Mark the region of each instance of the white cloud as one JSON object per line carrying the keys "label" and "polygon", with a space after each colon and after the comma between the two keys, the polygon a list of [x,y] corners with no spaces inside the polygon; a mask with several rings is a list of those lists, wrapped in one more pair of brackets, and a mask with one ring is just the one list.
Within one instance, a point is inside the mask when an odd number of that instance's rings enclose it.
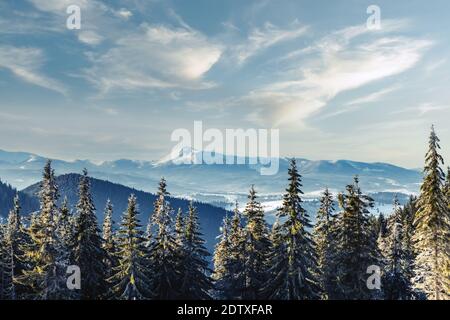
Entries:
{"label": "white cloud", "polygon": [[0,46],[0,68],[6,69],[13,73],[17,77],[26,82],[51,90],[64,94],[68,91],[66,89],[61,83],[42,74],[40,70],[45,61],[45,56],[41,49],[37,48],[5,46]]}
{"label": "white cloud", "polygon": [[376,102],[380,100],[384,97],[390,93],[399,89],[399,86],[393,86],[395,87],[386,88],[372,93],[366,96],[355,99],[347,103],[348,106],[357,105],[371,103]]}
{"label": "white cloud", "polygon": [[446,110],[450,109],[450,106],[448,105],[438,105],[430,103],[425,103],[421,105],[416,109],[418,110],[420,115],[424,115],[430,112],[432,112]]}
{"label": "white cloud", "polygon": [[94,46],[99,44],[103,41],[103,37],[101,36],[97,33],[93,31],[81,31],[78,35],[78,40],[82,42],[89,45],[93,45]]}
{"label": "white cloud", "polygon": [[420,115],[418,116],[423,116],[429,113],[437,111],[450,110],[450,105],[446,105],[428,102],[424,102],[426,103],[421,103],[420,105],[403,109],[392,112],[391,114],[396,114],[411,113],[415,116]]}
{"label": "white cloud", "polygon": [[143,25],[141,29],[116,41],[116,46],[101,55],[90,55],[93,66],[86,71],[86,77],[106,92],[114,87],[130,90],[146,88],[172,88],[176,87],[196,89],[210,87],[211,83],[203,81],[203,77],[220,58],[222,51],[220,46],[210,41],[203,35],[195,30],[180,28],[176,29],[163,26],[157,26]]}
{"label": "white cloud", "polygon": [[[401,23],[392,23],[392,26],[386,25],[384,32],[377,32],[362,39],[362,35],[367,33],[366,28],[356,27],[345,28],[321,39],[307,50],[308,57],[291,56],[284,60],[286,65],[279,75],[274,75],[274,81],[261,88],[255,90],[241,100],[256,108],[262,110],[269,115],[269,121],[278,125],[288,123],[302,124],[306,119],[319,111],[340,93],[361,87],[375,81],[401,73],[415,66],[421,58],[425,50],[432,45],[431,41],[395,36],[389,36],[384,33],[398,28]],[[379,98],[379,94],[367,97],[365,102]]]}
{"label": "white cloud", "polygon": [[237,59],[239,63],[244,63],[251,57],[259,53],[264,50],[282,42],[295,39],[305,34],[308,28],[305,26],[301,26],[296,23],[289,29],[282,29],[275,26],[270,23],[266,23],[263,28],[256,28],[251,31],[244,43],[237,45],[232,48],[232,55]]}
{"label": "white cloud", "polygon": [[133,14],[131,11],[130,11],[124,8],[122,8],[114,13],[121,18],[125,20],[127,20],[134,15]]}

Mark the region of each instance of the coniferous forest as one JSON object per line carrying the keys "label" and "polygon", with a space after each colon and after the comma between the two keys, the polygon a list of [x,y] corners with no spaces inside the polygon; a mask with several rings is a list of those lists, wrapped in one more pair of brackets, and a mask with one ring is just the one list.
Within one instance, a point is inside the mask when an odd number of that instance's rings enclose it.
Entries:
{"label": "coniferous forest", "polygon": [[[97,221],[96,210],[91,194],[88,172],[84,171],[79,183],[79,199],[75,208],[70,208],[67,201],[61,201],[50,160],[43,169],[39,195],[40,210],[34,213],[24,212],[17,195],[7,218],[0,226],[0,300],[96,300],[111,299],[134,300],[205,300],[212,299],[235,300],[346,300],[365,299],[408,300],[450,300],[450,168],[444,172],[438,137],[433,128],[429,138],[420,194],[403,206],[394,198],[393,213],[376,217],[369,213],[374,201],[361,190],[358,177],[352,177],[342,193],[332,195],[327,188],[323,191],[318,212],[306,212],[302,200],[302,180],[296,161],[292,159],[287,173],[282,205],[278,210],[276,223],[268,226],[262,206],[258,199],[257,186],[250,186],[247,204],[242,212],[237,209],[223,220],[219,241],[212,256],[206,249],[197,209],[192,202],[187,212],[172,207],[168,200],[169,188],[165,179],[161,179],[153,212],[149,221],[141,221],[136,197],[131,195],[121,221],[113,221],[114,204],[110,201],[105,204],[103,221]],[[78,268],[80,279],[75,277]]]}

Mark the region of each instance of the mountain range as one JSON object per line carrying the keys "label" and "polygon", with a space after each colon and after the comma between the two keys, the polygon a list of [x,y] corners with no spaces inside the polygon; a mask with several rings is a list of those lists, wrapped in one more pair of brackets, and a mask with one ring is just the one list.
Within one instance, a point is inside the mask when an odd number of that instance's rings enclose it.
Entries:
{"label": "mountain range", "polygon": [[[279,158],[279,171],[276,175],[266,176],[260,174],[261,165],[250,164],[250,159],[244,157],[245,164],[236,165],[216,164],[212,165],[202,164],[185,164],[185,159],[195,159],[204,156],[205,152],[182,147],[176,156],[169,156],[157,161],[141,161],[124,159],[99,163],[94,163],[88,160],[64,161],[53,158],[53,166],[57,174],[80,173],[84,167],[88,169],[90,176],[148,192],[155,192],[160,178],[164,176],[167,180],[173,196],[201,201],[229,209],[237,199],[243,206],[248,190],[253,183],[267,210],[272,211],[278,206],[287,181],[288,158]],[[358,174],[363,191],[372,194],[381,205],[391,204],[394,193],[403,198],[418,192],[422,177],[420,170],[404,168],[386,163],[369,163],[346,160],[331,161],[327,160],[312,160],[297,158],[298,167],[303,177],[303,188],[305,199],[315,201],[326,186],[333,192],[343,191],[346,185],[352,182],[352,177]],[[40,180],[42,169],[47,159],[42,156],[30,153],[0,151],[0,177],[20,190]]]}

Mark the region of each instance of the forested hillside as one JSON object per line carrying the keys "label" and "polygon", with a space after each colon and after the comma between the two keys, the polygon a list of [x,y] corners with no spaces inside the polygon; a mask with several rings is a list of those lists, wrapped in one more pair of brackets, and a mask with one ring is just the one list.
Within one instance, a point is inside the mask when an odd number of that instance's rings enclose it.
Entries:
{"label": "forested hillside", "polygon": [[[369,213],[375,201],[361,189],[359,177],[352,177],[342,193],[332,194],[327,187],[322,194],[317,212],[309,212],[304,208],[302,179],[296,159],[289,161],[282,204],[277,212],[277,221],[272,227],[267,224],[263,207],[258,197],[257,186],[250,186],[244,210],[235,209],[231,215],[224,214],[219,240],[212,256],[208,251],[203,230],[208,229],[208,219],[214,219],[210,206],[170,198],[170,185],[163,177],[159,182],[157,194],[151,195],[107,182],[89,178],[87,170],[81,175],[72,174],[56,177],[50,160],[44,167],[41,183],[26,190],[27,195],[37,194],[40,204],[39,210],[25,220],[19,197],[15,197],[7,220],[0,225],[0,298],[9,300],[24,299],[80,299],[84,300],[113,299],[135,300],[140,299],[171,300],[177,299],[286,300],[313,300],[320,299],[343,300],[367,299],[412,300],[421,299],[450,300],[450,167],[445,174],[442,168],[444,160],[440,154],[440,141],[433,128],[430,134],[420,194],[417,198],[411,197],[403,207],[395,196],[391,215],[375,217]],[[79,283],[68,286],[67,270],[80,270]],[[118,211],[108,199],[114,197],[118,204]],[[104,203],[104,215],[99,207]]]}

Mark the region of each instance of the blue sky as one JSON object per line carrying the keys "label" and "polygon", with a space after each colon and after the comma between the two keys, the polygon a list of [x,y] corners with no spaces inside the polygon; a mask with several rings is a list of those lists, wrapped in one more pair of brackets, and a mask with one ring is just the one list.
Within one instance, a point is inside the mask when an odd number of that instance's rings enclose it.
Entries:
{"label": "blue sky", "polygon": [[[268,1],[216,0],[177,1],[121,0],[111,1],[89,0],[8,0],[0,2],[0,149],[32,152],[55,158],[105,160],[124,158],[153,160],[167,154],[175,143],[170,141],[170,133],[179,127],[192,130],[194,120],[202,120],[206,128],[279,128],[281,155],[318,159],[349,159],[373,162],[389,162],[408,167],[422,166],[430,126],[433,122],[442,141],[444,155],[450,162],[450,60],[450,4],[447,0],[421,1],[304,1],[294,0]],[[66,7],[77,3],[81,9],[81,30],[66,29]],[[381,8],[381,30],[370,30],[366,27],[367,7],[373,3]]]}

